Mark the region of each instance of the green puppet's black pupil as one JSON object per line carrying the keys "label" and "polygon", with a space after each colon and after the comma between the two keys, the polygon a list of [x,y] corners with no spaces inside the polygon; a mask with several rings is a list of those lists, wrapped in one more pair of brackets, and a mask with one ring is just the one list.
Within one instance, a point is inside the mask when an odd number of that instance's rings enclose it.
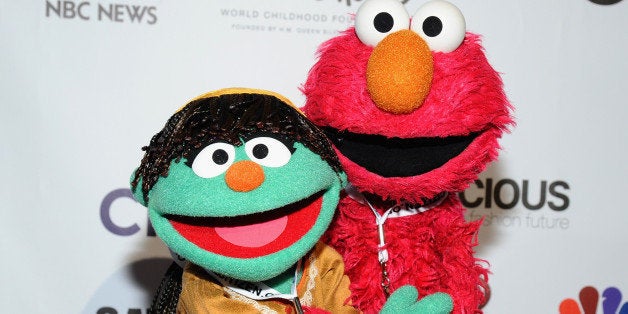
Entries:
{"label": "green puppet's black pupil", "polygon": [[269,151],[267,146],[263,144],[258,144],[254,146],[252,152],[254,157],[258,159],[262,159],[266,157],[267,157]]}
{"label": "green puppet's black pupil", "polygon": [[379,12],[375,17],[373,21],[373,24],[376,30],[381,33],[386,33],[390,31],[393,27],[394,25],[394,19],[390,13],[384,12]]}
{"label": "green puppet's black pupil", "polygon": [[427,18],[423,21],[422,27],[423,31],[427,36],[431,37],[435,37],[439,35],[442,31],[443,27],[442,21],[437,17],[435,16],[431,16]]}
{"label": "green puppet's black pupil", "polygon": [[228,154],[225,150],[219,149],[215,151],[214,151],[212,155],[212,158],[213,162],[219,165],[223,165],[223,164],[227,163],[227,162],[229,158]]}

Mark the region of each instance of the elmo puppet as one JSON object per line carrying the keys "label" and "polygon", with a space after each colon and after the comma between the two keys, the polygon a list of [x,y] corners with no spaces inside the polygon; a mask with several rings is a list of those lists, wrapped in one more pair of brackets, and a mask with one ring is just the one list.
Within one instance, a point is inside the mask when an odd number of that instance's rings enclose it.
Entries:
{"label": "elmo puppet", "polygon": [[453,313],[479,313],[488,296],[487,269],[473,254],[481,221],[467,222],[458,196],[498,154],[500,135],[512,124],[511,107],[506,98],[499,75],[488,63],[477,35],[467,32],[464,18],[458,8],[446,1],[428,1],[411,17],[399,0],[366,0],[355,14],[355,25],[319,47],[319,59],[310,72],[303,89],[307,100],[303,110],[313,122],[323,128],[333,144],[350,184],[339,204],[339,212],[328,233],[328,242],[342,254],[351,283],[351,302],[366,313],[375,312],[381,308],[390,292],[406,284],[416,286],[421,296],[444,291],[454,299]]}

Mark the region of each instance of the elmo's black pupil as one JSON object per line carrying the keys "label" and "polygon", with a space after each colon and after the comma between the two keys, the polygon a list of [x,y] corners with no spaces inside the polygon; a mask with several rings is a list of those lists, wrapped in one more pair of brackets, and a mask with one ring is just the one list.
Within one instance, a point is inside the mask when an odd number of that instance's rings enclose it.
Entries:
{"label": "elmo's black pupil", "polygon": [[268,154],[268,148],[266,145],[262,144],[258,144],[254,146],[252,152],[254,157],[258,159],[261,159],[265,158]]}
{"label": "elmo's black pupil", "polygon": [[386,12],[379,12],[375,17],[373,21],[373,24],[376,30],[381,33],[386,33],[390,31],[393,27],[394,25],[394,20],[392,16],[388,13]]}
{"label": "elmo's black pupil", "polygon": [[223,165],[223,164],[227,163],[229,157],[227,152],[225,150],[219,149],[218,149],[212,154],[212,158],[213,162],[219,165]]}
{"label": "elmo's black pupil", "polygon": [[442,31],[443,27],[442,21],[437,17],[433,16],[430,16],[424,20],[422,27],[423,31],[427,36],[432,37],[438,36]]}

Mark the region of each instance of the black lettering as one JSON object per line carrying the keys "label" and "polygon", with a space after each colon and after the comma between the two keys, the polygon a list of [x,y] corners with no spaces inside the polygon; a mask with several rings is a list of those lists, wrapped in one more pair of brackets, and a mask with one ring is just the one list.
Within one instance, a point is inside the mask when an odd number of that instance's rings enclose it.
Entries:
{"label": "black lettering", "polygon": [[[481,205],[481,203],[485,200],[481,197],[479,197],[475,200],[471,202],[466,199],[465,191],[462,192],[458,194],[463,205],[464,206],[468,208],[475,208]],[[482,181],[478,179],[474,182],[476,186],[480,189],[484,188]]]}
{"label": "black lettering", "polygon": [[98,20],[102,20],[103,19],[103,15],[107,17],[111,21],[113,17],[112,12],[113,14],[113,7],[110,3],[109,8],[109,10],[108,10],[100,4],[98,4]]}
{"label": "black lettering", "polygon": [[108,9],[100,4],[99,5],[98,14],[99,20],[102,20],[104,14],[110,21],[119,22],[124,22],[123,18],[122,17],[124,13],[123,8],[124,10],[125,5],[115,4],[109,4]]}
{"label": "black lettering", "polygon": [[[497,206],[503,209],[513,209],[519,200],[520,193],[519,188],[517,184],[514,180],[508,179],[503,179],[498,182],[495,186],[494,197],[495,195],[495,202]],[[505,203],[502,199],[502,195],[501,190],[506,184],[512,186],[513,192],[513,198],[511,202]]]}
{"label": "black lettering", "polygon": [[[537,187],[532,187],[531,181],[527,179],[522,180],[522,185],[512,179],[502,179],[494,183],[494,179],[488,178],[484,180],[476,179],[474,183],[477,189],[470,188],[457,194],[463,206],[467,208],[479,208],[484,202],[484,208],[492,208],[494,201],[496,207],[507,210],[512,209],[520,204],[525,208],[531,210],[539,210],[546,206],[555,211],[562,211],[567,209],[570,204],[570,199],[567,192],[570,188],[568,183],[560,180],[552,182],[547,180],[540,180]],[[539,193],[537,197],[536,190]]]}
{"label": "black lettering", "polygon": [[551,195],[560,199],[563,201],[563,205],[558,205],[552,201],[548,202],[549,207],[553,210],[558,211],[562,211],[568,208],[570,201],[567,195],[556,191],[557,187],[561,187],[566,190],[569,190],[569,184],[563,181],[557,181],[551,183],[549,188],[549,192]]}
{"label": "black lettering", "polygon": [[156,23],[157,22],[156,7],[152,6],[148,8],[148,12],[147,12],[149,17],[147,21],[148,24],[152,25]]}
{"label": "black lettering", "polygon": [[546,195],[547,181],[543,180],[541,183],[540,194],[538,203],[534,204],[530,204],[529,197],[530,194],[529,189],[529,180],[523,180],[522,197],[522,201],[525,208],[532,210],[537,210],[541,208],[545,205],[546,199]]}
{"label": "black lettering", "polygon": [[492,207],[493,189],[493,180],[490,178],[486,180],[485,197],[485,208],[490,208]]}
{"label": "black lettering", "polygon": [[74,2],[70,1],[64,1],[63,6],[63,18],[66,18],[71,19],[75,17],[75,11],[74,13],[75,6]]}
{"label": "black lettering", "polygon": [[140,314],[142,313],[141,309],[129,309],[127,313],[128,314]]}
{"label": "black lettering", "polygon": [[116,4],[115,6],[114,4],[114,21],[117,22],[124,22],[124,19],[122,18],[124,13],[123,9],[125,6],[120,4]]}
{"label": "black lettering", "polygon": [[91,4],[88,2],[82,2],[82,3],[78,5],[77,13],[80,18],[84,20],[89,20],[90,18],[89,16],[84,14],[83,12],[83,8],[84,6],[88,6]]}
{"label": "black lettering", "polygon": [[96,313],[97,314],[118,314],[118,313],[114,308],[110,307],[103,307],[99,309],[98,309]]}
{"label": "black lettering", "polygon": [[251,285],[251,289],[249,291],[257,295],[258,296],[260,296],[262,291],[262,289],[254,285]]}
{"label": "black lettering", "polygon": [[88,8],[91,3],[85,1],[78,4],[72,1],[56,1],[56,5],[50,2],[51,1],[46,1],[46,17],[50,17],[51,12],[58,17],[66,19],[73,19],[77,17],[83,20],[89,20],[90,18],[88,14],[83,10]]}
{"label": "black lettering", "polygon": [[146,7],[142,6],[132,5],[134,6],[126,6],[127,12],[129,16],[131,22],[136,22],[136,21],[141,23],[143,19],[147,9]]}
{"label": "black lettering", "polygon": [[49,17],[50,15],[50,11],[54,12],[58,17],[61,17],[61,11],[62,7],[61,5],[61,1],[57,1],[56,7],[48,1],[46,1],[46,17]]}
{"label": "black lettering", "polygon": [[138,232],[140,228],[136,223],[126,227],[117,225],[111,218],[111,206],[114,201],[120,198],[129,198],[134,200],[130,189],[126,188],[122,188],[113,191],[106,195],[101,204],[100,211],[100,215],[101,221],[107,230],[117,235],[124,236],[129,236],[134,234]]}

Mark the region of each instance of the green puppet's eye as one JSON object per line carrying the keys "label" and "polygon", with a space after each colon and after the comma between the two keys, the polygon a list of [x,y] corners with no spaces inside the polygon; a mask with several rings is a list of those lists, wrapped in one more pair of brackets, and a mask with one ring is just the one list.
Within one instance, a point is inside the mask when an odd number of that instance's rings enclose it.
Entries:
{"label": "green puppet's eye", "polygon": [[235,160],[235,150],[234,146],[226,143],[218,142],[209,145],[200,151],[194,159],[192,166],[193,172],[200,177],[205,178],[210,178],[215,177],[225,172]]}
{"label": "green puppet's eye", "polygon": [[253,161],[263,166],[270,167],[280,167],[288,163],[292,155],[291,151],[289,149],[285,144],[278,140],[270,137],[258,137],[250,140],[245,144],[245,150],[248,157]]}

